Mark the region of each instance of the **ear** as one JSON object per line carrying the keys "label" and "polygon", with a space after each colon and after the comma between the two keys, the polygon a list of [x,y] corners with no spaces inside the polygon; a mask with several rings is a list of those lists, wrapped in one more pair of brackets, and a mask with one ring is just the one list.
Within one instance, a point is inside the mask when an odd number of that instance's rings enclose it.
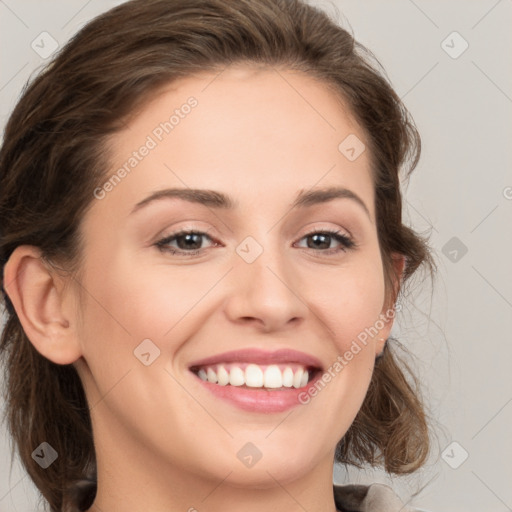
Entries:
{"label": "ear", "polygon": [[380,329],[375,339],[376,357],[382,353],[385,344],[390,335],[396,313],[395,308],[395,302],[401,287],[406,261],[405,255],[398,253],[392,253],[393,271],[393,278],[391,298],[387,298],[384,303],[380,316],[379,328],[383,324],[385,325]]}
{"label": "ear", "polygon": [[41,256],[41,252],[37,247],[26,245],[17,247],[11,255],[4,269],[4,288],[12,303],[25,333],[37,351],[51,361],[57,364],[71,364],[82,356],[81,349],[76,331],[76,322],[73,316],[72,298],[66,290],[65,281]]}

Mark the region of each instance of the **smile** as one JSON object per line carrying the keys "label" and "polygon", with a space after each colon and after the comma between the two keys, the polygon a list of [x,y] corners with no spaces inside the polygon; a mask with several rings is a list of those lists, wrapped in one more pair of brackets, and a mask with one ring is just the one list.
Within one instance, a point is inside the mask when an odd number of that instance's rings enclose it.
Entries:
{"label": "smile", "polygon": [[322,376],[322,363],[313,355],[287,348],[271,351],[253,348],[242,348],[228,352],[221,353],[189,363],[188,369],[201,388],[205,390],[210,398],[218,399],[239,409],[256,413],[271,413],[282,412],[303,404],[298,398]]}
{"label": "smile", "polygon": [[251,388],[277,389],[284,388],[294,388],[298,389],[307,385],[310,379],[317,369],[295,363],[263,365],[251,363],[222,363],[224,364],[207,365],[191,369],[201,380],[222,386],[231,386]]}

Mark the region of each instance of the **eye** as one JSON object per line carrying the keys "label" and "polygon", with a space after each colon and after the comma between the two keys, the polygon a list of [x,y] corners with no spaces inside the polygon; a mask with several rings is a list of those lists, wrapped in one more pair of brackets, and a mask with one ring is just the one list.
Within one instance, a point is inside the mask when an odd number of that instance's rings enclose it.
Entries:
{"label": "eye", "polygon": [[[205,248],[203,245],[203,238],[207,239],[215,245],[219,245],[206,233],[194,230],[183,230],[172,234],[156,242],[155,245],[163,252],[170,253],[174,255],[195,256],[201,253]],[[307,248],[320,253],[328,255],[346,251],[356,247],[356,243],[347,235],[340,233],[342,231],[322,230],[308,233],[300,240],[308,240],[307,244]],[[330,247],[332,242],[338,243],[339,247]]]}
{"label": "eye", "polygon": [[[204,249],[202,246],[202,239],[206,238],[213,242],[212,238],[210,236],[203,232],[191,230],[183,230],[172,234],[158,241],[155,245],[163,252],[169,252],[172,254],[179,254],[187,256],[193,256],[199,254]],[[177,247],[169,245],[172,243],[176,243]]]}
{"label": "eye", "polygon": [[[345,252],[348,250],[356,247],[355,242],[347,235],[341,233],[341,231],[325,230],[320,231],[314,231],[305,235],[301,240],[308,239],[307,248],[327,254],[335,254],[341,251]],[[333,248],[328,247],[334,241],[341,245],[341,247]]]}

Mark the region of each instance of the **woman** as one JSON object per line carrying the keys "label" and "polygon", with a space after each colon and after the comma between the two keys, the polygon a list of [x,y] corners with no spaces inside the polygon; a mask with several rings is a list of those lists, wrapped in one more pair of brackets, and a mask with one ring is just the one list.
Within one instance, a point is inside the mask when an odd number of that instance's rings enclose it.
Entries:
{"label": "woman", "polygon": [[429,434],[424,406],[406,365],[399,361],[390,335],[398,295],[420,266],[435,267],[426,242],[402,222],[399,171],[407,162],[411,171],[419,158],[420,139],[406,110],[384,77],[369,62],[369,53],[321,11],[299,1],[250,0],[132,0],[89,22],[59,53],[52,64],[28,86],[8,122],[0,155],[1,260],[7,319],[1,345],[5,365],[8,425],[25,467],[53,511],[218,510],[407,511],[389,486],[332,486],[333,463],[382,466],[392,474],[412,473],[423,465],[429,452]]}

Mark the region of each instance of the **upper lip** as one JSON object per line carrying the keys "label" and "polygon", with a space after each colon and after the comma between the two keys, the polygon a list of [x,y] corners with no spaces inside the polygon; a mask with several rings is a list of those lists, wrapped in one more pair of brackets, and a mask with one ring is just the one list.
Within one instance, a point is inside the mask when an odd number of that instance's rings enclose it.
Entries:
{"label": "upper lip", "polygon": [[323,368],[321,363],[315,356],[291,349],[281,349],[274,351],[267,351],[259,349],[246,348],[235,350],[214,355],[210,357],[195,361],[190,364],[188,368],[211,365],[219,363],[244,362],[266,365],[273,364],[298,363],[306,367]]}

